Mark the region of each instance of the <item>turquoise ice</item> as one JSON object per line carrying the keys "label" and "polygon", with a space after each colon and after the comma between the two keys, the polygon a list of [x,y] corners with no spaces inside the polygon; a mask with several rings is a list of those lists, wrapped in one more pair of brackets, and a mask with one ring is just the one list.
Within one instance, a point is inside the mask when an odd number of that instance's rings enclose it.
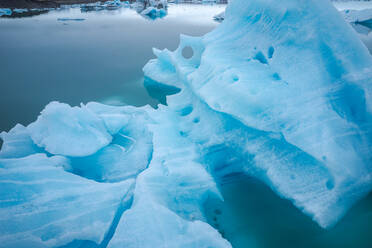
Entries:
{"label": "turquoise ice", "polygon": [[25,127],[17,124],[10,132],[0,134],[4,142],[0,155],[0,247],[57,247],[79,241],[90,241],[97,245],[113,248],[124,247],[231,247],[230,243],[207,222],[202,205],[210,198],[223,200],[217,184],[243,174],[259,179],[280,196],[289,200],[323,228],[332,228],[356,202],[365,196],[372,188],[371,128],[372,58],[352,29],[329,2],[321,0],[250,0],[234,0],[227,7],[225,20],[217,29],[203,37],[182,36],[179,48],[175,51],[153,49],[157,59],[151,60],[144,68],[147,85],[156,85],[161,89],[171,89],[175,94],[167,97],[166,104],[156,109],[149,107],[115,107],[92,102],[75,108],[57,101],[47,105],[35,122]]}

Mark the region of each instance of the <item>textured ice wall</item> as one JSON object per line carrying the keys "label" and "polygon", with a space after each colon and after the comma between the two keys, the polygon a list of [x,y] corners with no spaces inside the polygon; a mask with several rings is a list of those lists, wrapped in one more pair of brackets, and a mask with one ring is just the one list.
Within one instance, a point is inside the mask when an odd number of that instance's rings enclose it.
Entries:
{"label": "textured ice wall", "polygon": [[[241,170],[260,178],[282,196],[290,199],[301,209],[325,228],[334,225],[352,204],[366,194],[371,188],[371,114],[372,60],[367,50],[331,4],[325,1],[280,1],[256,1],[234,1],[228,6],[225,21],[214,31],[202,38],[183,37],[179,48],[174,52],[154,50],[159,59],[148,63],[144,70],[146,75],[154,80],[164,84],[177,86],[191,92],[211,110],[221,113],[221,119],[230,118],[241,124],[231,128],[241,131],[243,127],[248,129],[245,141],[236,140],[233,145],[239,152],[238,159],[250,154],[251,160],[241,161]],[[190,60],[182,57],[182,50],[188,46],[193,49],[194,55]],[[226,152],[223,148],[221,154]]]}

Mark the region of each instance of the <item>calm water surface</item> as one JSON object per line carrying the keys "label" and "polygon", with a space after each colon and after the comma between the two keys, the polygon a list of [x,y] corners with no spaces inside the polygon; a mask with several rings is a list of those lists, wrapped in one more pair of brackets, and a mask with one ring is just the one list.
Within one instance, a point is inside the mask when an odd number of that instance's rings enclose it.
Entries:
{"label": "calm water surface", "polygon": [[[56,100],[74,105],[91,101],[97,101],[110,104],[129,104],[138,106],[147,104],[156,105],[157,101],[149,96],[143,85],[143,76],[142,69],[149,59],[154,58],[152,47],[174,49],[179,45],[179,37],[181,33],[194,36],[200,36],[214,29],[219,24],[213,20],[213,16],[225,9],[225,5],[169,5],[168,14],[165,18],[153,21],[144,18],[131,9],[124,8],[113,11],[105,11],[82,13],[79,8],[75,8],[56,11],[33,17],[10,19],[0,18],[0,33],[1,37],[0,46],[0,131],[7,131],[17,123],[26,125],[35,120],[39,113],[48,102]],[[65,18],[76,19],[85,19],[78,21],[60,21]]]}

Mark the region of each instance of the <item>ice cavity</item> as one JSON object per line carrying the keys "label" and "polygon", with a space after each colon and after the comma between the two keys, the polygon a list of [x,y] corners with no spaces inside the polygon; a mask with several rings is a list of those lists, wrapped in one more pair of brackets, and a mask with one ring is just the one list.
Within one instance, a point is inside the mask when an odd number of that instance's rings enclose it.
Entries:
{"label": "ice cavity", "polygon": [[46,106],[36,121],[27,127],[18,125],[8,133],[2,132],[0,136],[4,141],[3,148],[0,152],[0,158],[18,158],[41,152],[53,155],[61,155],[69,159],[69,163],[64,167],[68,171],[100,182],[109,181],[118,181],[135,176],[147,167],[152,155],[152,134],[144,123],[150,123],[149,117],[145,110],[133,107],[113,107],[95,103],[91,103],[77,107],[71,107],[67,104],[52,102]]}
{"label": "ice cavity", "polygon": [[[222,177],[232,172],[241,172],[260,178],[280,195],[290,200],[323,227],[331,227],[343,216],[349,207],[368,192],[372,188],[371,133],[371,110],[372,60],[367,50],[331,4],[323,1],[287,1],[279,3],[273,0],[251,1],[236,0],[230,3],[226,12],[226,20],[215,30],[202,38],[182,37],[180,47],[174,52],[154,50],[159,59],[148,62],[144,69],[146,76],[157,82],[182,88],[183,92],[193,95],[193,101],[205,104],[204,111],[195,120],[200,127],[183,132],[192,140],[203,145],[209,165],[218,169]],[[194,53],[193,58],[185,58],[181,52],[187,47],[191,47]],[[183,97],[179,94],[168,99],[169,108]],[[198,118],[213,120],[202,125]]]}

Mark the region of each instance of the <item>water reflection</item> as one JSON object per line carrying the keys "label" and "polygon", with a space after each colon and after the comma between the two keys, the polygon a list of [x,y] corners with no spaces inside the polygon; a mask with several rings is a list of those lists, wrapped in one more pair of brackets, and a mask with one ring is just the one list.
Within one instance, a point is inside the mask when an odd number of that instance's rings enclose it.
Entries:
{"label": "water reflection", "polygon": [[357,23],[353,23],[351,24],[358,34],[359,37],[366,46],[371,54],[372,54],[372,22],[370,21],[365,21],[367,22]]}
{"label": "water reflection", "polygon": [[354,206],[342,220],[334,227],[328,230],[322,229],[309,218],[303,214],[289,201],[281,198],[263,183],[253,178],[243,175],[235,175],[234,180],[230,180],[226,183],[220,184],[220,189],[224,198],[224,202],[218,199],[209,199],[205,205],[206,216],[210,224],[218,229],[221,234],[231,242],[234,248],[299,248],[351,248],[355,247],[360,248],[370,248],[372,243],[372,239],[370,231],[372,230],[372,194],[371,194]]}
{"label": "water reflection", "polygon": [[[127,104],[138,106],[148,104],[155,106],[164,100],[164,96],[154,97],[150,96],[143,84],[143,75],[142,68],[150,59],[154,58],[152,47],[175,50],[179,43],[179,37],[181,33],[194,36],[200,36],[214,29],[219,24],[213,21],[213,16],[225,9],[224,5],[182,5],[169,4],[168,9],[168,15],[164,18],[153,21],[144,18],[133,9],[127,8],[87,12],[81,11],[80,7],[52,10],[45,14],[26,18],[0,19],[0,28],[2,37],[6,37],[0,43],[0,66],[1,70],[0,89],[1,94],[0,101],[0,131],[7,131],[17,123],[26,125],[35,120],[39,113],[47,103],[54,100],[68,103],[72,105],[78,105],[82,102],[96,101],[118,105]],[[84,19],[84,21],[68,21],[68,19]]]}

